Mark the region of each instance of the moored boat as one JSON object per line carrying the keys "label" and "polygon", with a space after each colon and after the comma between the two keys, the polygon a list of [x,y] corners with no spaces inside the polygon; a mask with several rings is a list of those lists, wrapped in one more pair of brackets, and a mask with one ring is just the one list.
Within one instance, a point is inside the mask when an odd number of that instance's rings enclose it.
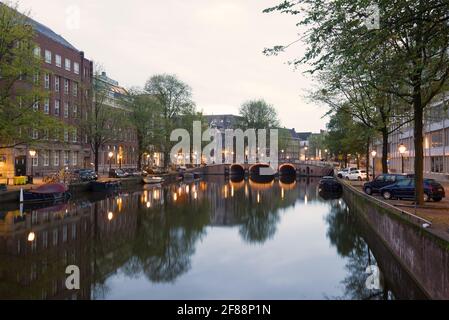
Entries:
{"label": "moored boat", "polygon": [[49,202],[67,199],[70,195],[68,188],[65,184],[57,183],[53,184],[49,184],[43,185],[35,189],[29,190],[23,192],[23,201],[26,203],[30,203]]}
{"label": "moored boat", "polygon": [[148,176],[147,177],[143,177],[142,179],[145,184],[159,184],[164,182],[164,178],[160,177],[150,176],[152,177]]}
{"label": "moored boat", "polygon": [[91,189],[94,192],[113,192],[119,190],[121,186],[121,181],[117,181],[113,180],[115,181],[93,181],[90,183]]}

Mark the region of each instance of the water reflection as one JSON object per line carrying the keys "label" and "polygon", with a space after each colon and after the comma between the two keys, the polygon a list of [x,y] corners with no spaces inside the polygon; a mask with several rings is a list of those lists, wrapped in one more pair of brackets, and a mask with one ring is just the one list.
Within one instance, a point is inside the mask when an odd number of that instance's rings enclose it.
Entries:
{"label": "water reflection", "polygon": [[[0,299],[79,299],[130,298],[306,298],[333,298],[356,299],[394,297],[387,280],[374,281],[374,287],[366,288],[367,267],[377,265],[374,253],[370,250],[358,225],[341,199],[325,201],[318,193],[316,180],[279,180],[263,183],[241,180],[225,181],[219,178],[163,186],[146,186],[143,190],[100,197],[80,199],[48,208],[29,210],[24,213],[12,208],[0,213]],[[65,267],[72,264],[79,266],[81,271],[81,290],[73,292],[65,289]],[[325,278],[320,270],[333,261],[335,267]],[[192,287],[201,288],[198,292],[184,296]],[[145,285],[144,296],[137,294],[140,285]],[[320,245],[322,252],[310,249],[315,243]],[[235,281],[235,288],[227,286],[230,281]],[[316,279],[314,283],[306,282],[308,278]]]}

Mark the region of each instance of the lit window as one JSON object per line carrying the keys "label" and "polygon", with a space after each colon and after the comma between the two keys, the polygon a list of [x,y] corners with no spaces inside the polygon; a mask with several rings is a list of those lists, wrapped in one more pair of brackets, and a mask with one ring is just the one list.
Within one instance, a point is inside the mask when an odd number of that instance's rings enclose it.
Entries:
{"label": "lit window", "polygon": [[55,58],[55,62],[57,67],[62,67],[62,59],[60,55],[56,55]]}
{"label": "lit window", "polygon": [[45,62],[49,64],[53,63],[52,62],[52,55],[51,51],[47,50],[45,50]]}
{"label": "lit window", "polygon": [[46,167],[48,167],[50,163],[50,159],[48,158],[50,158],[49,153],[51,153],[47,150],[43,152],[43,165]]}
{"label": "lit window", "polygon": [[33,167],[37,167],[38,165],[38,154],[36,151],[36,155],[32,158],[32,163]]}

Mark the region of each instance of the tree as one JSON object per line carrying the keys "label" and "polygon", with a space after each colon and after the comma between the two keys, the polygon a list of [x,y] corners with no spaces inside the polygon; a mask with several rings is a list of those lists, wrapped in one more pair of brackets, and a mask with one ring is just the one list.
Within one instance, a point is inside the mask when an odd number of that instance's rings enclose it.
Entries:
{"label": "tree", "polygon": [[[423,204],[423,118],[424,110],[434,98],[446,89],[449,78],[449,58],[448,54],[449,44],[449,2],[442,0],[419,0],[412,2],[405,0],[392,1],[388,0],[371,1],[367,0],[317,1],[308,0],[286,1],[274,7],[265,10],[265,12],[278,11],[295,15],[301,14],[299,24],[309,28],[305,38],[308,47],[303,57],[298,59],[293,63],[307,63],[312,66],[310,72],[318,72],[349,59],[357,59],[359,63],[369,70],[382,70],[386,81],[390,80],[391,85],[377,89],[393,95],[407,103],[413,111],[414,125],[416,203]],[[381,17],[379,28],[370,29],[363,23],[369,15],[366,9],[370,5],[377,5]],[[266,51],[266,53],[276,53],[285,49],[282,45]]]}
{"label": "tree", "polygon": [[266,129],[279,127],[279,121],[276,109],[272,105],[268,104],[265,100],[261,99],[257,100],[250,100],[242,104],[240,108],[239,113],[242,118],[242,124],[244,128],[259,129]]}
{"label": "tree", "polygon": [[131,112],[130,116],[130,120],[135,129],[137,134],[138,156],[138,169],[141,170],[142,158],[145,154],[160,148],[163,140],[164,128],[160,125],[161,123],[163,111],[161,104],[155,97],[141,92],[137,90],[133,90],[130,94],[130,108]]}
{"label": "tree", "polygon": [[94,163],[95,171],[98,172],[99,166],[100,153],[101,149],[109,143],[117,139],[117,136],[122,127],[126,126],[128,117],[129,110],[117,107],[112,104],[117,103],[125,105],[126,96],[122,96],[113,101],[110,97],[111,85],[100,78],[102,68],[97,65],[92,85],[92,88],[84,88],[82,97],[86,112],[86,117],[81,120],[80,126],[86,137],[94,156]]}
{"label": "tree", "polygon": [[165,166],[168,167],[170,156],[170,152],[172,144],[169,140],[171,132],[179,122],[176,121],[182,117],[182,116],[194,114],[196,108],[194,103],[192,100],[192,91],[190,86],[178,79],[175,75],[162,74],[153,76],[148,80],[145,86],[146,93],[155,97],[159,102],[162,108],[162,115],[161,122],[163,134],[163,139],[162,148],[164,155]]}
{"label": "tree", "polygon": [[47,98],[48,94],[41,85],[41,77],[43,73],[42,62],[37,48],[34,42],[35,34],[26,15],[19,13],[17,5],[0,3],[0,149],[9,148],[23,144],[32,145],[39,141],[32,138],[31,130],[36,130],[46,136],[48,132],[54,132],[62,127],[63,123],[39,110],[39,103]]}

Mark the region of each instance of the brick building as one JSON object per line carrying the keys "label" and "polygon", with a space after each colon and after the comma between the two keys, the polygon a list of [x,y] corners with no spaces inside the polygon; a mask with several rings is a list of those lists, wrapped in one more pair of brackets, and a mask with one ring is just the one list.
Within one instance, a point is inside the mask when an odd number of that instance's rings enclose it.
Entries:
{"label": "brick building", "polygon": [[[72,130],[66,129],[58,135],[55,133],[32,131],[31,135],[36,141],[32,148],[25,145],[20,145],[13,148],[1,151],[2,166],[0,166],[0,176],[6,178],[14,176],[28,175],[33,171],[34,176],[41,176],[56,172],[65,167],[72,168],[86,167],[90,165],[90,150],[78,128],[79,122],[89,103],[82,103],[83,90],[89,90],[92,82],[93,65],[91,61],[85,58],[84,52],[80,51],[59,35],[47,27],[33,20],[28,18],[28,24],[34,28],[36,34],[34,54],[42,59],[43,70],[42,74],[35,75],[35,81],[39,80],[49,93],[48,98],[34,104],[34,108],[59,119],[70,126]],[[31,158],[30,149],[36,151],[36,155]]]}

